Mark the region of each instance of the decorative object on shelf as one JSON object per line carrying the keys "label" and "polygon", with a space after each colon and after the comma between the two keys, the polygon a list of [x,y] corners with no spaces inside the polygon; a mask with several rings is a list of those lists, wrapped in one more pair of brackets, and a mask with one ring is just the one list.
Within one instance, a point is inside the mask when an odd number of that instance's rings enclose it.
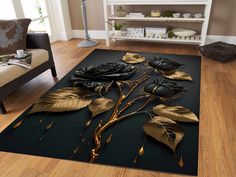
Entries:
{"label": "decorative object on shelf", "polygon": [[191,18],[192,15],[189,13],[184,13],[183,16],[183,18]]}
{"label": "decorative object on shelf", "polygon": [[126,53],[125,57],[124,55],[122,59],[122,60],[127,63],[132,64],[141,63],[145,61],[145,57],[142,56],[138,54],[134,53]]}
{"label": "decorative object on shelf", "polygon": [[120,6],[116,9],[115,14],[115,16],[118,17],[125,17],[127,14],[125,10],[124,10],[122,6]]}
{"label": "decorative object on shelf", "polygon": [[180,18],[181,16],[181,14],[179,13],[173,13],[173,17],[176,18]]}
{"label": "decorative object on shelf", "polygon": [[194,13],[194,18],[202,18],[204,16],[200,13],[196,13],[195,15]]}
{"label": "decorative object on shelf", "polygon": [[151,17],[160,17],[161,15],[161,11],[159,10],[152,10],[151,13]]}
{"label": "decorative object on shelf", "polygon": [[202,45],[199,49],[202,55],[208,58],[218,61],[223,62],[227,62],[232,61],[236,59],[236,45],[232,44],[226,43],[220,41],[218,42],[213,43],[203,46]]}
{"label": "decorative object on shelf", "polygon": [[144,18],[145,17],[144,14],[140,13],[130,13],[126,16],[129,18]]}
{"label": "decorative object on shelf", "polygon": [[194,35],[198,33],[197,32],[189,29],[179,28],[175,28],[171,31],[175,34],[174,35],[181,37],[189,37]]}
{"label": "decorative object on shelf", "polygon": [[167,28],[158,28],[150,27],[146,27],[145,30],[147,39],[148,38],[160,38],[165,34],[167,33]]}
{"label": "decorative object on shelf", "polygon": [[93,40],[92,41],[88,33],[87,15],[86,4],[86,0],[81,0],[81,8],[82,12],[83,22],[85,33],[85,37],[83,41],[78,44],[78,47],[83,48],[92,47],[98,45],[98,42]]}
{"label": "decorative object on shelf", "polygon": [[106,22],[109,24],[113,27],[115,31],[114,32],[115,36],[119,37],[122,36],[122,30],[126,25],[122,23],[116,22],[115,20],[114,24],[109,22]]}
{"label": "decorative object on shelf", "polygon": [[169,10],[165,10],[167,11],[162,12],[162,17],[173,17],[173,14],[177,12],[175,11]]}
{"label": "decorative object on shelf", "polygon": [[173,32],[174,31],[168,31],[167,34],[167,38],[171,38],[170,39],[174,37],[175,36]]}
{"label": "decorative object on shelf", "polygon": [[143,38],[145,35],[145,31],[144,33],[145,29],[141,27],[140,28],[136,27],[135,28],[129,27],[130,28],[126,28],[127,32],[127,36],[130,37],[139,38]]}

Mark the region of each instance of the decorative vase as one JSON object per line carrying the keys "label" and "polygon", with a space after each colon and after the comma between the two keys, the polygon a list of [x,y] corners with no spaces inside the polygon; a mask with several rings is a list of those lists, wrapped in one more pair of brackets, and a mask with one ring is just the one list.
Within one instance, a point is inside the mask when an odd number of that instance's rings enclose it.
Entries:
{"label": "decorative vase", "polygon": [[127,14],[125,10],[120,6],[115,12],[115,16],[118,17],[125,17]]}
{"label": "decorative vase", "polygon": [[116,37],[121,37],[122,33],[121,34],[121,30],[115,30],[114,33]]}

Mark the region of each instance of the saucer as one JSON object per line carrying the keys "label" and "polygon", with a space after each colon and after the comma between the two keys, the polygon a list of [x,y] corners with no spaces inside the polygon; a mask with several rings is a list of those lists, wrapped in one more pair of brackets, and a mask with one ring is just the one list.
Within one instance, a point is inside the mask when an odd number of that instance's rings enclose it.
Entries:
{"label": "saucer", "polygon": [[20,56],[16,54],[13,56],[17,59],[21,59],[24,58],[28,56],[28,54],[25,54]]}

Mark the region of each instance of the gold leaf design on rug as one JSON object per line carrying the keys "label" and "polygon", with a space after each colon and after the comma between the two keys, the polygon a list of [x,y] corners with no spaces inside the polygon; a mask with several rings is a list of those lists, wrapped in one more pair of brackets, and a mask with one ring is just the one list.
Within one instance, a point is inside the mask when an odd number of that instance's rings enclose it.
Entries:
{"label": "gold leaf design on rug", "polygon": [[144,146],[143,146],[139,149],[138,153],[140,157],[141,156],[143,155],[145,151],[144,150]]}
{"label": "gold leaf design on rug", "polygon": [[174,153],[175,151],[177,146],[184,136],[184,133],[182,129],[177,123],[172,120],[161,116],[157,116],[150,120],[145,123],[143,127],[145,133],[152,137],[158,141],[165,144],[173,150]]}
{"label": "gold leaf design on rug", "polygon": [[92,117],[94,117],[100,114],[110,110],[111,109],[115,106],[115,102],[112,100],[108,98],[106,98],[102,97],[104,98],[99,98],[92,101],[91,103],[88,107],[91,113],[92,113]]}
{"label": "gold leaf design on rug", "polygon": [[92,95],[92,92],[76,87],[67,87],[65,88],[59,89],[53,92],[51,92],[41,98],[37,101],[36,102],[33,107],[29,113],[30,114],[38,112],[60,112],[73,111],[81,109],[89,105],[92,101],[92,99],[86,97]]}
{"label": "gold leaf design on rug", "polygon": [[188,81],[192,81],[192,77],[188,74],[182,71],[175,71],[172,73],[163,73],[163,76],[166,78],[174,80],[181,80]]}
{"label": "gold leaf design on rug", "polygon": [[23,120],[19,121],[21,122],[16,123],[13,127],[13,129],[15,129],[21,126],[23,122]]}
{"label": "gold leaf design on rug", "polygon": [[198,117],[192,112],[188,109],[185,108],[181,106],[169,106],[162,104],[155,106],[152,111],[156,114],[160,116],[163,116],[175,121],[186,122],[199,122]]}
{"label": "gold leaf design on rug", "polygon": [[142,56],[138,54],[134,53],[126,53],[125,57],[124,55],[122,59],[122,60],[127,63],[132,64],[141,63],[145,61],[145,57]]}

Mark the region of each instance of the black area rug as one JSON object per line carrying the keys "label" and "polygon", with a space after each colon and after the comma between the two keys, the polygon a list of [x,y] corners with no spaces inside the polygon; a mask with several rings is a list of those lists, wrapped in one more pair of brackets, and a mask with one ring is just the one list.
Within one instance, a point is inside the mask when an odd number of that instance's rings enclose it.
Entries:
{"label": "black area rug", "polygon": [[[198,142],[199,124],[191,123],[180,123],[185,133],[184,139],[177,148],[175,157],[170,149],[166,146],[147,136],[144,154],[134,166],[133,161],[137,153],[139,147],[142,145],[145,134],[142,128],[143,123],[148,120],[149,116],[141,115],[136,115],[119,123],[114,128],[112,127],[105,132],[103,136],[105,141],[112,131],[114,131],[113,137],[111,143],[103,147],[98,158],[94,163],[140,169],[169,172],[192,175],[197,175],[198,157]],[[93,141],[84,143],[79,150],[78,154],[72,157],[72,153],[80,140],[80,134],[84,127],[85,122],[89,119],[91,115],[86,108],[78,111],[63,113],[51,113],[41,126],[36,128],[35,125],[44,117],[46,113],[39,113],[28,116],[27,115],[28,110],[24,113],[14,122],[0,134],[0,150],[3,151],[64,159],[88,162],[90,157],[90,152],[94,145]],[[188,73],[192,76],[194,82],[182,81],[177,81],[187,89],[184,95],[172,101],[171,104],[184,106],[199,116],[200,88],[201,57],[180,55],[169,55],[153,53],[147,53],[137,52],[147,58],[155,56],[159,56],[166,57],[174,61],[184,64],[184,71]],[[101,50],[97,49],[88,56],[49,91],[49,92],[57,89],[72,85],[70,79],[77,69],[84,66],[95,65],[115,61],[120,61],[122,57],[126,54],[126,51]],[[86,134],[88,138],[92,135],[95,127],[102,118],[104,122],[109,118],[111,111],[98,116],[93,123],[93,125]],[[46,125],[55,118],[57,119],[52,130],[50,130],[44,140],[40,143],[39,138],[45,130]],[[118,99],[117,90],[113,89],[114,91],[109,92],[106,96],[111,98]],[[16,123],[25,118],[26,115],[27,117],[24,122],[19,128],[12,130],[12,128]],[[183,168],[178,167],[178,161],[182,153],[184,164]],[[150,110],[157,102],[147,106]],[[150,80],[159,77],[154,75]],[[142,74],[141,70],[136,74]]]}

